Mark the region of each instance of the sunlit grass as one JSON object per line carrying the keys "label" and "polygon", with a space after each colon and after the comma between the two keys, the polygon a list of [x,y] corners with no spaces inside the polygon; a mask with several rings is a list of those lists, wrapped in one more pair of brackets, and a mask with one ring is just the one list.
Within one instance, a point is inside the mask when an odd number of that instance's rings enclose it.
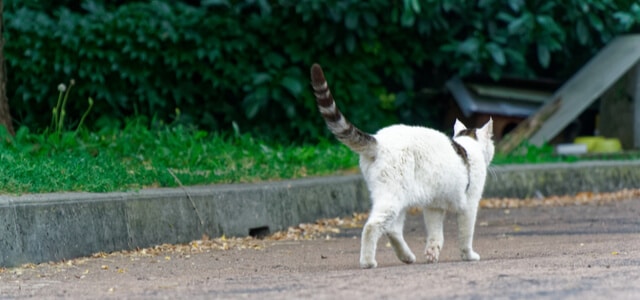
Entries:
{"label": "sunlit grass", "polygon": [[0,193],[33,193],[71,191],[102,192],[139,189],[150,187],[171,187],[187,185],[252,182],[306,177],[333,174],[342,170],[354,170],[357,164],[357,156],[344,146],[324,141],[316,145],[285,145],[260,141],[248,135],[224,135],[197,130],[183,126],[164,126],[152,130],[141,122],[132,121],[123,129],[106,129],[96,132],[90,132],[83,130],[58,134],[34,134],[22,127],[13,139],[5,134],[0,149],[0,158],[4,166],[0,170]]}
{"label": "sunlit grass", "polygon": [[[140,120],[131,120],[122,128],[107,128],[93,132],[83,129],[73,131],[34,133],[23,127],[18,130],[15,137],[0,133],[0,194],[15,194],[74,191],[104,192],[142,189],[152,187],[170,187],[230,183],[248,183],[347,173],[357,173],[357,155],[335,141],[322,141],[316,144],[298,145],[288,145],[260,140],[247,134],[226,134],[212,133],[180,125],[149,126],[148,122]],[[640,154],[578,157],[554,155],[552,146],[523,146],[509,156],[496,154],[493,165],[532,163],[568,162],[589,159],[638,159]]]}

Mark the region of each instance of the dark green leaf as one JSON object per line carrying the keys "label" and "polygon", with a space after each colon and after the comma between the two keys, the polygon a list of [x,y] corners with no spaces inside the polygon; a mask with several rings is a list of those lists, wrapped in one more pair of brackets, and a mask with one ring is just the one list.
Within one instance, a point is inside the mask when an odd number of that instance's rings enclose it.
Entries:
{"label": "dark green leaf", "polygon": [[587,14],[588,17],[591,25],[596,31],[601,32],[604,30],[604,25],[602,21],[597,15],[593,14]]}
{"label": "dark green leaf", "polygon": [[253,85],[261,85],[270,81],[271,81],[271,75],[267,73],[257,73],[253,75]]}
{"label": "dark green leaf", "polygon": [[582,20],[578,20],[576,24],[576,34],[578,38],[578,40],[582,45],[586,45],[589,39],[589,34],[588,29],[584,22]]}
{"label": "dark green leaf", "polygon": [[457,52],[462,53],[469,55],[473,55],[473,54],[477,53],[479,46],[479,42],[476,38],[472,37],[471,38],[467,38],[466,40],[459,44],[457,48]]}
{"label": "dark green leaf", "polygon": [[259,111],[267,104],[268,100],[269,90],[265,87],[261,87],[257,88],[254,92],[250,93],[245,97],[243,101],[243,105],[245,109],[245,114],[247,118],[251,119],[255,118]]}
{"label": "dark green leaf", "polygon": [[257,0],[258,3],[261,11],[262,16],[263,15],[270,15],[272,10],[271,7],[271,5],[268,0]]}
{"label": "dark green leaf", "polygon": [[524,4],[524,0],[509,0],[508,3],[510,8],[515,12],[519,12],[521,7],[523,7],[525,3]]}
{"label": "dark green leaf", "polygon": [[548,47],[545,45],[538,43],[537,46],[537,50],[538,60],[541,66],[545,68],[549,67],[550,59],[550,53]]}
{"label": "dark green leaf", "polygon": [[287,89],[292,96],[297,97],[301,94],[303,87],[299,79],[298,78],[288,77],[284,77],[281,82],[281,85],[286,89]]}
{"label": "dark green leaf", "polygon": [[411,7],[416,14],[420,14],[421,10],[421,8],[420,4],[418,0],[410,0],[411,2]]}
{"label": "dark green leaf", "polygon": [[345,27],[350,30],[353,30],[357,28],[358,26],[358,19],[359,13],[358,15],[357,11],[348,11],[345,16]]}
{"label": "dark green leaf", "polygon": [[376,27],[378,24],[378,20],[375,14],[374,14],[370,12],[366,12],[362,15],[363,17],[363,18],[368,25],[372,27]]}
{"label": "dark green leaf", "polygon": [[401,17],[401,22],[402,26],[407,27],[413,26],[413,25],[415,21],[415,14],[410,10],[404,10]]}
{"label": "dark green leaf", "polygon": [[497,19],[509,23],[515,20],[516,18],[510,14],[506,12],[499,12],[496,16]]}
{"label": "dark green leaf", "polygon": [[538,15],[537,17],[536,15],[536,20],[539,26],[542,26],[546,31],[558,33],[562,32],[562,30],[551,16],[547,15]]}
{"label": "dark green leaf", "polygon": [[207,6],[225,6],[229,7],[230,5],[229,1],[227,0],[201,0],[201,5],[206,7]]}
{"label": "dark green leaf", "polygon": [[490,54],[492,58],[497,64],[502,66],[506,64],[506,60],[505,55],[501,47],[498,45],[492,42],[488,43],[487,43],[485,47]]}
{"label": "dark green leaf", "polygon": [[356,39],[354,35],[352,34],[348,34],[345,40],[345,44],[346,48],[349,53],[353,53],[355,51],[356,45]]}
{"label": "dark green leaf", "polygon": [[518,34],[531,28],[532,16],[528,13],[526,13],[521,16],[508,23],[508,30],[509,34],[513,35],[514,34]]}
{"label": "dark green leaf", "polygon": [[283,56],[275,52],[270,52],[264,57],[264,61],[267,66],[271,66],[276,68],[280,68],[285,64],[286,60]]}

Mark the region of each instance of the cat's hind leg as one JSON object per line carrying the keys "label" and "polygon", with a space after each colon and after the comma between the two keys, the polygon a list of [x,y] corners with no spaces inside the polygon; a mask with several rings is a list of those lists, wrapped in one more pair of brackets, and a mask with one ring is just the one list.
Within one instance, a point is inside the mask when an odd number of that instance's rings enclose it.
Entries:
{"label": "cat's hind leg", "polygon": [[391,226],[387,232],[388,237],[396,255],[402,262],[409,264],[415,262],[415,256],[410,249],[405,240],[403,236],[403,231],[406,213],[406,210],[402,210],[395,219],[392,223]]}
{"label": "cat's hind leg", "polygon": [[458,237],[459,245],[461,253],[461,258],[466,261],[476,261],[480,259],[479,254],[474,251],[472,245],[474,233],[474,229],[476,220],[477,208],[477,204],[476,206],[470,207],[464,210],[458,212],[457,218],[458,224]]}
{"label": "cat's hind leg", "polygon": [[434,263],[438,262],[440,251],[442,248],[444,240],[443,231],[443,225],[446,213],[446,211],[438,208],[424,208],[423,214],[427,232],[427,241],[425,251],[425,256],[428,263]]}
{"label": "cat's hind leg", "polygon": [[393,203],[393,201],[388,201],[388,198],[377,202],[386,202],[384,203],[377,203],[374,199],[374,204],[371,210],[369,218],[363,228],[361,243],[360,266],[363,268],[374,268],[378,266],[375,258],[377,243],[382,234],[387,233],[401,210],[393,205],[388,205],[389,202]]}

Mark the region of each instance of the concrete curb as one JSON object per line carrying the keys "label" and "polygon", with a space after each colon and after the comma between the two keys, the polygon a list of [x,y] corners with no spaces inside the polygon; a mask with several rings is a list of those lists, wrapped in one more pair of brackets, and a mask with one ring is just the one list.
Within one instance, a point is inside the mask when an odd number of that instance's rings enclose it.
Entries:
{"label": "concrete curb", "polygon": [[[305,179],[263,183],[190,187],[183,189],[152,189],[135,192],[99,194],[89,193],[65,193],[12,196],[0,196],[0,266],[15,266],[23,264],[69,259],[102,251],[108,252],[167,243],[184,243],[207,235],[211,237],[259,235],[322,218],[349,215],[356,211],[365,211],[369,209],[368,191],[360,175]],[[485,197],[528,197],[536,195],[571,194],[583,191],[603,192],[640,187],[640,161],[588,162],[571,164],[527,165],[494,167],[485,189]]]}
{"label": "concrete curb", "polygon": [[64,193],[11,196],[0,196],[0,266],[15,266],[30,262],[35,263],[60,260],[89,255],[101,251],[108,252],[167,243],[182,243],[201,238],[205,234],[211,237],[217,237],[222,235],[235,236],[259,235],[284,229],[294,224],[314,221],[319,218],[341,216],[368,209],[367,190],[361,176],[349,176],[307,179],[269,183],[205,186],[180,189],[153,189],[136,192],[97,194],[93,193]]}
{"label": "concrete curb", "polygon": [[584,191],[597,192],[610,192],[619,190],[640,188],[640,161],[591,161],[571,163],[562,163],[531,165],[516,165],[492,167],[488,176],[483,196],[487,198],[494,197],[503,197],[526,198],[541,196],[562,195],[569,195]]}

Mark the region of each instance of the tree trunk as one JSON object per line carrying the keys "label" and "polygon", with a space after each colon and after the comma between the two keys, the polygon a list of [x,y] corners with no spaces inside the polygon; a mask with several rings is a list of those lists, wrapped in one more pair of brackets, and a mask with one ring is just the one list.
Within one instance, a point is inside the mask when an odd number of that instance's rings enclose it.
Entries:
{"label": "tree trunk", "polygon": [[14,129],[12,123],[12,118],[9,109],[9,103],[6,93],[6,66],[4,58],[4,44],[5,42],[3,33],[4,31],[3,8],[3,2],[4,1],[0,0],[0,125],[5,126],[6,130],[12,135],[14,135]]}

